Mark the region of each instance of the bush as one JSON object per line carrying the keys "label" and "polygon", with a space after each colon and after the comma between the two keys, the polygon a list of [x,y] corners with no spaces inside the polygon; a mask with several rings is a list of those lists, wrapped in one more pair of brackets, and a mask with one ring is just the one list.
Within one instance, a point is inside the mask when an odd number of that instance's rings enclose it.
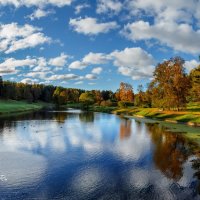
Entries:
{"label": "bush", "polygon": [[118,105],[118,103],[116,102],[112,102],[112,106],[115,107],[119,106]]}
{"label": "bush", "polygon": [[122,108],[126,108],[127,107],[125,102],[121,101],[119,101],[118,104],[119,107]]}
{"label": "bush", "polygon": [[126,106],[129,107],[134,106],[134,102],[125,102]]}
{"label": "bush", "polygon": [[119,101],[118,104],[119,107],[122,108],[131,107],[129,106],[134,106],[134,103],[132,102]]}
{"label": "bush", "polygon": [[109,100],[105,101],[102,101],[100,105],[101,106],[113,106],[113,103]]}

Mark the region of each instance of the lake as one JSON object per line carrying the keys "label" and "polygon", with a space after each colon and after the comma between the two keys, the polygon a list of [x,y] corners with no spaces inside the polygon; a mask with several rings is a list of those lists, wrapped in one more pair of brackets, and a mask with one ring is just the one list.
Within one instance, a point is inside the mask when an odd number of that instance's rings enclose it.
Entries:
{"label": "lake", "polygon": [[200,199],[200,167],[199,148],[196,143],[187,139],[180,133],[172,133],[157,123],[146,123],[132,119],[121,118],[115,115],[99,113],[85,112],[77,110],[68,110],[66,111],[36,112],[8,118],[0,119],[0,199],[35,199],[62,199],[77,200],[81,199],[88,200],[96,199],[101,200],[123,200],[134,199],[139,200],[146,199],[157,200],[161,199],[165,200],[178,199]]}

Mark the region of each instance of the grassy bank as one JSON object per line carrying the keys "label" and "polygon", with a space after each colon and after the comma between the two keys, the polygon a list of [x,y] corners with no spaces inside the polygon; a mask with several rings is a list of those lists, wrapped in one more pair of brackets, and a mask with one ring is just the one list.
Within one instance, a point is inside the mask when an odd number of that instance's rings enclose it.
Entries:
{"label": "grassy bank", "polygon": [[[187,109],[183,112],[169,111],[162,111],[157,108],[139,108],[135,107],[123,108],[112,107],[94,106],[90,106],[89,109],[90,111],[99,112],[113,113],[117,114],[121,114],[130,118],[132,116],[135,120],[140,121],[142,121],[148,123],[158,123],[168,129],[169,131],[174,132],[178,132],[185,135],[188,138],[194,140],[200,145],[200,127],[196,127],[193,125],[199,125],[200,123],[200,103],[192,103],[187,105]],[[81,109],[83,105],[79,103],[75,103],[77,104],[68,104],[68,107],[72,108]],[[188,126],[188,124],[192,125],[194,126]]]}
{"label": "grassy bank", "polygon": [[[189,105],[188,103],[186,110],[177,112],[178,111],[163,111],[157,108],[142,108],[134,107],[122,108],[103,106],[89,106],[88,109],[89,111],[100,112],[112,113],[120,115],[124,115],[138,117],[144,117],[174,123],[185,123],[191,125],[196,125],[200,126],[200,103],[190,103]],[[64,107],[79,109],[83,109],[83,105],[80,103],[71,103],[73,104],[68,104]]]}
{"label": "grassy bank", "polygon": [[119,109],[115,110],[114,113],[119,114],[127,115],[132,116],[141,117],[145,117],[159,120],[166,121],[174,123],[186,123],[189,125],[193,125],[200,126],[200,103],[190,103],[192,104],[188,104],[187,109],[184,111],[178,111],[180,112],[174,111],[163,111],[157,108],[135,108],[137,107]]}
{"label": "grassy bank", "polygon": [[[184,133],[188,138],[195,139],[200,145],[200,127],[193,127],[196,125],[200,125],[200,103],[193,103],[188,105],[185,111],[178,112],[174,111],[162,111],[157,108],[138,108],[136,107],[122,108],[103,106],[89,106],[88,109],[89,111],[110,113],[121,114],[128,117],[133,117],[137,120],[143,121],[147,123],[154,123],[158,122],[167,128],[171,131]],[[22,101],[4,100],[0,100],[0,116],[10,115],[14,115],[19,113],[32,111],[41,109],[47,107],[53,107],[53,104],[48,104],[43,102],[33,103],[29,103]],[[72,104],[68,104],[62,107],[64,109],[70,108],[81,109],[84,107],[81,103],[74,103]],[[186,123],[184,124],[180,124],[177,122]],[[193,126],[188,126],[188,124],[193,125]]]}
{"label": "grassy bank", "polygon": [[45,107],[49,107],[51,105],[43,102],[32,103],[28,103],[24,101],[5,100],[0,100],[0,117],[1,115],[14,114],[12,113],[26,112],[35,110],[39,110]]}

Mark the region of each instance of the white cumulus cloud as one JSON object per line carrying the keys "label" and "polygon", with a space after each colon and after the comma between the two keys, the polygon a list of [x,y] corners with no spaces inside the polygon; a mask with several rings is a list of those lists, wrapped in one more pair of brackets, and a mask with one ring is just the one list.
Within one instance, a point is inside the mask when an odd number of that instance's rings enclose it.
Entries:
{"label": "white cumulus cloud", "polygon": [[73,62],[69,65],[69,69],[81,69],[79,70],[85,69],[88,65],[92,65],[105,64],[108,60],[108,55],[107,55],[103,53],[95,53],[91,52],[84,56],[85,57],[81,60],[83,61],[75,61]]}
{"label": "white cumulus cloud", "polygon": [[92,71],[93,74],[101,74],[101,73],[103,69],[100,67],[96,67],[98,68],[94,68]]}
{"label": "white cumulus cloud", "polygon": [[131,77],[133,80],[149,78],[151,77],[154,70],[154,66],[155,62],[151,54],[149,54],[144,50],[139,47],[135,48],[125,48],[124,50],[120,51],[115,51],[110,54],[111,55],[113,60],[113,64],[117,67],[118,67],[118,71],[123,75]]}
{"label": "white cumulus cloud", "polygon": [[157,39],[160,43],[172,48],[178,51],[190,53],[195,54],[199,53],[200,49],[199,44],[197,41],[200,41],[200,30],[194,31],[191,25],[185,24],[179,24],[166,22],[162,22],[155,24],[152,25],[148,22],[143,21],[139,21],[131,23],[130,23],[125,26],[123,31],[122,32],[123,35],[132,41],[145,40]]}
{"label": "white cumulus cloud", "polygon": [[54,11],[52,10],[45,11],[45,10],[39,8],[36,10],[31,14],[26,17],[29,18],[31,20],[39,19],[47,16],[54,13]]}
{"label": "white cumulus cloud", "polygon": [[118,24],[114,21],[101,23],[102,22],[97,22],[99,21],[95,18],[87,17],[85,18],[80,18],[70,19],[69,25],[73,28],[73,30],[77,32],[77,33],[81,33],[85,35],[97,35],[101,33],[106,33],[113,29],[114,29],[118,28]]}
{"label": "white cumulus cloud", "polygon": [[64,67],[67,63],[67,59],[69,56],[64,53],[61,53],[61,55],[57,57],[53,58],[52,57],[49,61],[49,65],[55,66],[58,67]]}
{"label": "white cumulus cloud", "polygon": [[193,69],[200,65],[200,63],[196,60],[192,59],[194,60],[186,61],[185,62],[184,67],[186,68],[189,73],[192,69]]}
{"label": "white cumulus cloud", "polygon": [[31,6],[42,7],[50,5],[60,7],[67,6],[72,5],[70,4],[74,1],[72,0],[1,0],[0,3],[0,5],[4,6],[9,5],[15,6],[17,8],[22,6],[31,7]]}
{"label": "white cumulus cloud", "polygon": [[67,59],[69,56],[63,53],[61,53],[60,56],[48,59],[43,57],[27,57],[24,59],[7,58],[1,63],[0,64],[0,74],[9,74],[16,73],[22,71],[23,67],[28,67],[29,72],[24,76],[28,76],[32,76],[32,75],[37,78],[37,73],[42,78],[46,77],[45,76],[41,76],[41,74],[48,73],[52,73],[52,71],[55,71],[55,67],[57,67],[61,69],[63,69],[63,68],[67,62]]}
{"label": "white cumulus cloud", "polygon": [[117,14],[122,10],[123,6],[123,4],[118,0],[98,0],[97,5],[97,10],[96,10],[98,14],[103,13],[111,13],[109,12],[116,14]]}
{"label": "white cumulus cloud", "polygon": [[30,84],[38,83],[40,81],[38,79],[26,78],[20,81],[23,83]]}
{"label": "white cumulus cloud", "polygon": [[90,8],[90,5],[86,3],[78,5],[75,7],[75,14],[80,14],[80,13],[83,9]]}
{"label": "white cumulus cloud", "polygon": [[48,80],[52,81],[61,80],[73,80],[78,78],[78,76],[74,74],[64,74],[60,75],[53,75],[48,78]]}
{"label": "white cumulus cloud", "polygon": [[101,53],[96,53],[90,52],[90,53],[86,55],[83,59],[84,64],[85,63],[92,64],[102,64],[106,63],[107,59],[107,56],[105,54]]}
{"label": "white cumulus cloud", "polygon": [[73,62],[69,65],[69,69],[77,69],[81,70],[86,68],[87,67],[87,63],[84,63],[79,61],[75,61]]}
{"label": "white cumulus cloud", "polygon": [[[95,53],[91,52],[84,56],[82,60],[80,61],[74,61],[74,62],[70,64],[69,68],[72,69],[83,69],[90,65],[107,64],[111,62],[118,68],[118,72],[123,75],[131,77],[134,80],[140,79],[151,78],[154,70],[155,68],[155,61],[152,55],[147,52],[141,48],[139,47],[134,47],[132,48],[124,48],[126,49],[120,51],[116,50],[108,54],[100,53]],[[99,74],[103,71],[101,67],[97,67],[92,69],[92,74]]]}
{"label": "white cumulus cloud", "polygon": [[46,36],[42,33],[40,28],[32,26],[33,25],[26,24],[22,26],[21,26],[16,23],[12,23],[10,24],[4,24],[0,25],[0,51],[6,53],[6,54],[14,52],[18,50],[20,50],[28,48],[32,48],[42,44],[51,42],[51,38]]}
{"label": "white cumulus cloud", "polygon": [[94,80],[98,78],[93,74],[86,74],[85,77],[85,79],[90,80]]}

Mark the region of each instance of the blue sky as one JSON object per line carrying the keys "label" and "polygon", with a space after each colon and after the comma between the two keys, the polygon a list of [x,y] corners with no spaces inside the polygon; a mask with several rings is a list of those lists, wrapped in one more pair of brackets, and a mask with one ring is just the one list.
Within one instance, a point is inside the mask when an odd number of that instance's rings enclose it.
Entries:
{"label": "blue sky", "polygon": [[118,88],[121,81],[127,82],[133,85],[135,92],[138,84],[146,85],[151,80],[154,69],[157,63],[175,56],[182,56],[186,61],[185,66],[188,72],[198,65],[198,56],[200,53],[200,0],[171,0],[167,1],[161,0],[89,0],[82,1],[76,0],[0,0],[0,74],[5,79],[19,82],[32,83],[40,83],[87,89],[107,89],[115,91]]}

